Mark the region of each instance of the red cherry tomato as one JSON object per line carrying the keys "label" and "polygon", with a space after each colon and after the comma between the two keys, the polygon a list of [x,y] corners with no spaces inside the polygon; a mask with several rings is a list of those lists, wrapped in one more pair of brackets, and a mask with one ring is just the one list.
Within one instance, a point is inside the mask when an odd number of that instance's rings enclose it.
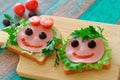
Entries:
{"label": "red cherry tomato", "polygon": [[35,12],[37,9],[38,5],[38,1],[36,0],[27,0],[25,5],[28,10],[32,12]]}
{"label": "red cherry tomato", "polygon": [[25,8],[23,4],[19,3],[17,3],[16,5],[15,3],[14,9],[14,13],[19,16],[20,16],[20,17],[24,15],[25,11]]}
{"label": "red cherry tomato", "polygon": [[40,17],[36,16],[32,16],[34,17],[29,18],[30,23],[33,25],[39,25],[40,23]]}
{"label": "red cherry tomato", "polygon": [[48,17],[43,17],[42,19],[41,17],[40,23],[43,27],[47,28],[51,28],[53,26],[54,22],[52,18]]}

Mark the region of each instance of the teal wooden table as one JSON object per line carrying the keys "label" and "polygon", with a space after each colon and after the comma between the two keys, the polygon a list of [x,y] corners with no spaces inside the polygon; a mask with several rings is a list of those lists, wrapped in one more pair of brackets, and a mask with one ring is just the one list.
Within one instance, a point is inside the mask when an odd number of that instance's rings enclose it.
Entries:
{"label": "teal wooden table", "polygon": [[[120,24],[120,0],[38,0],[40,4],[39,8],[40,14],[41,15],[45,14],[46,15],[51,15],[67,17],[80,19],[84,20],[88,20],[93,21],[102,22],[114,24]],[[11,52],[11,54],[0,54],[0,80],[29,80],[31,79],[23,78],[17,75],[16,71],[16,67],[19,59],[19,56]],[[4,18],[3,14],[7,13],[13,16],[14,15],[13,10],[13,6],[14,4],[19,2],[24,4],[25,2],[25,0],[3,0],[5,1],[0,0],[0,28],[4,28],[3,23],[2,25],[2,21]]]}

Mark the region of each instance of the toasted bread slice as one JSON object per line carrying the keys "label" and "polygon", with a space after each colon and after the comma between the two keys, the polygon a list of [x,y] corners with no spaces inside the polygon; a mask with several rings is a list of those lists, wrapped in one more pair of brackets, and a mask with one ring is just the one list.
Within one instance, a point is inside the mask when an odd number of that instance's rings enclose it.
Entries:
{"label": "toasted bread slice", "polygon": [[[80,72],[81,71],[76,70],[71,70],[67,68],[64,66],[63,69],[65,74],[72,74]],[[110,68],[111,66],[110,61],[108,64],[104,65],[103,64],[103,69],[107,69],[106,70]],[[93,71],[97,71],[95,69],[85,68],[82,70],[82,72]]]}

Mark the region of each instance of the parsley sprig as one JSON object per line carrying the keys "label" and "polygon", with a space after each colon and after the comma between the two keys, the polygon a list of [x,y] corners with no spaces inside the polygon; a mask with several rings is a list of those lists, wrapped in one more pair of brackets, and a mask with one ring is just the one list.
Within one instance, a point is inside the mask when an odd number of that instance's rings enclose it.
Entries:
{"label": "parsley sprig", "polygon": [[11,24],[15,24],[15,23],[19,22],[20,18],[17,16],[15,15],[13,18],[12,16],[8,14],[4,14],[4,17],[9,20]]}
{"label": "parsley sprig", "polygon": [[[76,30],[75,31],[71,33],[71,36],[73,36],[75,38],[81,37],[82,38],[82,40],[84,42],[84,40],[93,39],[93,38],[97,38],[100,37],[105,39],[104,36],[102,34],[104,29],[103,28],[97,27],[97,29],[94,28],[93,26],[90,26],[86,28],[82,28],[80,30]],[[98,29],[98,30],[97,30]]]}
{"label": "parsley sprig", "polygon": [[59,45],[63,44],[62,43],[62,40],[60,38],[54,37],[52,39],[47,42],[47,47],[43,49],[42,50],[42,54],[46,56],[48,55],[52,55],[53,51],[55,50],[56,57],[55,61],[54,66],[57,66],[59,63],[60,58],[59,60],[59,54],[60,50]]}

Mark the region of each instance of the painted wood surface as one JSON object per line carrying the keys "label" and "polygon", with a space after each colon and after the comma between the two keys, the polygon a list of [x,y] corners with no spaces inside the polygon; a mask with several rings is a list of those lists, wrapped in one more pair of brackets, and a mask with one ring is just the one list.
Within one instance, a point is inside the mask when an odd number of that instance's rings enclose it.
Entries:
{"label": "painted wood surface", "polygon": [[93,4],[93,5],[88,8],[83,14],[78,17],[78,19],[86,20],[99,22],[108,23],[116,24],[120,24],[120,22],[118,22],[120,18],[120,0],[96,0]]}

